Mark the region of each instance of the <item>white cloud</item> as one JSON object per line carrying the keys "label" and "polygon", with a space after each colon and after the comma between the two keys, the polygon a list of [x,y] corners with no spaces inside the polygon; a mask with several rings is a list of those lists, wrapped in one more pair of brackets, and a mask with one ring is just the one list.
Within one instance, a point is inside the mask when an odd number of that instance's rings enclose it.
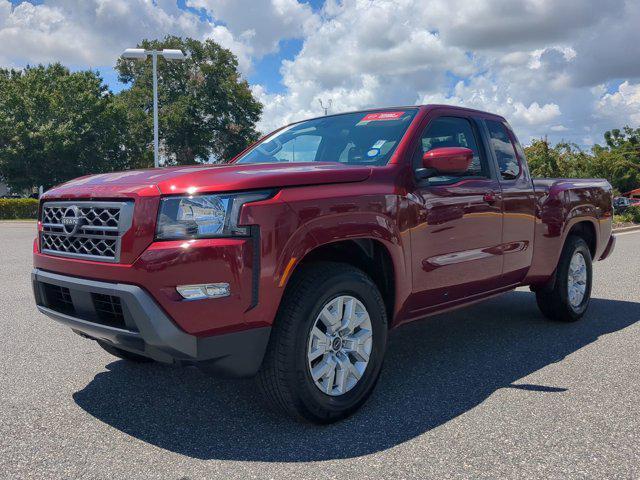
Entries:
{"label": "white cloud", "polygon": [[[295,59],[284,62],[281,70],[286,92],[273,95],[258,86],[254,89],[266,106],[261,126],[265,131],[290,121],[321,113],[317,98],[334,99],[334,111],[412,103],[448,103],[492,111],[504,115],[526,140],[545,135],[582,143],[584,135],[580,130],[587,122],[597,136],[620,120],[606,116],[596,105],[604,94],[591,89],[597,83],[640,78],[640,50],[627,47],[611,50],[608,46],[620,44],[637,45],[640,41],[640,3],[635,0],[609,0],[604,10],[599,0],[478,0],[474,2],[463,0],[336,0],[327,3],[322,12],[322,25],[305,37],[303,49]],[[624,118],[637,123],[633,102]],[[601,69],[597,65],[611,65],[611,70]]]}
{"label": "white cloud", "polygon": [[561,115],[560,109],[557,104],[546,104],[542,107],[536,102],[534,102],[528,106],[526,106],[520,102],[516,102],[514,105],[514,109],[513,118],[531,125],[549,124],[548,123]]}
{"label": "white cloud", "polygon": [[228,0],[188,0],[187,3],[190,7],[203,9],[216,20],[223,21],[228,32],[234,37],[235,41],[243,44],[245,49],[255,58],[259,58],[266,54],[278,51],[280,40],[291,38],[301,38],[316,28],[320,21],[309,5],[295,0],[252,0],[248,1]]}
{"label": "white cloud", "polygon": [[444,39],[450,44],[473,50],[488,49],[500,49],[527,46],[534,48],[541,43],[555,42],[572,39],[577,32],[596,25],[610,15],[623,7],[625,0],[606,0],[607,8],[602,8],[602,0],[483,0],[471,2],[464,0],[434,0],[422,3],[428,12],[428,17],[433,19],[431,25],[441,31]]}
{"label": "white cloud", "polygon": [[80,2],[72,0],[48,0],[43,4],[21,3],[13,8],[9,0],[0,0],[0,65],[20,66],[29,63],[46,63],[57,61],[72,65],[112,66],[123,49],[135,45],[144,38],[156,38],[171,34],[201,38],[211,38],[237,55],[241,71],[248,73],[254,60],[279,49],[279,41],[290,38],[301,38],[317,27],[320,21],[309,5],[295,0],[188,0],[186,5],[205,11],[212,20],[204,19],[189,11],[178,8],[176,0],[84,0]]}
{"label": "white cloud", "polygon": [[34,5],[26,1],[14,7],[7,0],[0,0],[0,65],[23,65],[27,63],[46,63],[58,61],[71,65],[85,65],[92,66],[113,65],[123,49],[135,45],[144,38],[160,35],[173,34],[200,37],[208,27],[194,15],[179,9],[175,3],[165,0],[154,3],[147,0],[84,0],[80,2],[68,0],[50,0],[46,4]]}
{"label": "white cloud", "polygon": [[620,124],[629,124],[637,126],[640,125],[640,83],[634,84],[624,81],[615,92],[605,94],[598,100],[596,108],[598,114],[603,117],[613,119]]}
{"label": "white cloud", "polygon": [[273,129],[284,120],[298,119],[318,112],[318,98],[333,99],[336,110],[345,111],[373,105],[381,106],[402,103],[415,103],[422,88],[429,87],[434,88],[446,81],[446,71],[461,76],[470,75],[474,70],[473,60],[462,49],[446,46],[438,34],[425,28],[413,2],[405,0],[396,1],[380,0],[375,2],[360,0],[346,0],[340,3],[331,2],[323,9],[323,23],[306,37],[302,51],[293,61],[284,61],[281,72],[287,90],[286,95],[268,95],[261,89],[262,100],[268,105],[260,125],[263,130]]}
{"label": "white cloud", "polygon": [[500,85],[487,76],[482,75],[474,78],[468,83],[458,82],[452,95],[434,94],[427,93],[421,99],[420,103],[443,103],[485,110],[502,115],[513,124],[514,128],[523,129],[529,132],[532,126],[544,125],[561,116],[560,107],[554,103],[548,103],[541,106],[537,101],[526,104],[522,101],[514,99],[509,85]]}
{"label": "white cloud", "polygon": [[112,66],[121,50],[146,38],[172,34],[212,39],[234,52],[244,73],[251,72],[253,62],[279,49],[282,39],[302,39],[302,50],[291,60],[283,60],[280,69],[284,91],[274,93],[257,84],[252,87],[254,94],[266,105],[260,126],[264,132],[288,122],[322,113],[317,99],[333,99],[333,111],[427,102],[451,103],[492,111],[506,116],[524,140],[545,135],[586,144],[585,137],[598,139],[603,131],[627,123],[640,126],[640,48],[640,1],[636,0],[460,0],[327,0],[320,12],[301,0],[186,0],[188,6],[207,14],[203,17],[178,8],[176,0],[46,0],[38,6],[25,2],[13,7],[8,0],[0,0],[0,66],[19,66],[29,63],[59,61],[74,66]]}
{"label": "white cloud", "polygon": [[238,59],[239,70],[245,73],[251,71],[252,57],[253,50],[246,43],[236,39],[226,26],[218,25],[212,27],[211,31],[205,37],[211,39],[223,47],[234,53]]}

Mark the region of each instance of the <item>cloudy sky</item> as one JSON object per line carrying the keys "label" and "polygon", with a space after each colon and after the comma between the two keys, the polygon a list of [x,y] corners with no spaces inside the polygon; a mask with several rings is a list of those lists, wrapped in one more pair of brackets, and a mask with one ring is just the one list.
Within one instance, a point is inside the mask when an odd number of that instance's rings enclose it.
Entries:
{"label": "cloudy sky", "polygon": [[288,122],[322,113],[317,99],[333,99],[333,112],[380,106],[423,103],[448,103],[489,110],[502,114],[512,123],[524,142],[546,135],[553,140],[565,139],[586,146],[601,141],[604,130],[629,124],[640,127],[640,0],[187,0],[0,0],[0,67],[13,67],[59,61],[75,69],[91,67],[98,70],[114,92],[122,88],[112,68],[120,52],[143,38],[162,37],[167,34],[213,39],[237,54],[241,70],[266,108],[259,126],[264,132]]}

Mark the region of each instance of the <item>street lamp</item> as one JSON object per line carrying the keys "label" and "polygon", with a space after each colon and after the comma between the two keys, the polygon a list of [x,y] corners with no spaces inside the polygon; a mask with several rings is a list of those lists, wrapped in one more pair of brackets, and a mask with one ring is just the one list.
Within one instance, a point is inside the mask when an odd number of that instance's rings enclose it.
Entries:
{"label": "street lamp", "polygon": [[324,111],[324,115],[327,116],[329,110],[332,106],[333,99],[329,99],[327,105],[324,104],[322,99],[318,99],[319,103],[321,107]]}
{"label": "street lamp", "polygon": [[138,48],[128,48],[121,54],[121,58],[145,61],[150,55],[152,58],[153,84],[153,111],[154,133],[154,167],[159,168],[159,147],[158,124],[158,108],[157,85],[157,58],[159,55],[170,61],[181,61],[186,59],[187,57],[182,51],[177,49],[149,50]]}

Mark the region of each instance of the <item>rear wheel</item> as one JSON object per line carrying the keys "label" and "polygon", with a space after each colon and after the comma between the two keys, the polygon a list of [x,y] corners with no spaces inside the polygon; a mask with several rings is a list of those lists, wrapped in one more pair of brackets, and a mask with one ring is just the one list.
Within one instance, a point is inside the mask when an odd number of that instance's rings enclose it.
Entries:
{"label": "rear wheel", "polygon": [[569,236],[566,242],[558,264],[554,286],[549,290],[540,290],[536,292],[537,304],[544,315],[553,320],[571,322],[579,320],[585,313],[590,302],[592,283],[592,261],[590,251],[585,241],[581,237]]}
{"label": "rear wheel", "polygon": [[267,352],[258,377],[259,385],[272,405],[294,417],[316,423],[330,423],[346,417],[358,409],[369,397],[379,377],[386,345],[387,325],[385,306],[377,287],[365,273],[349,265],[336,263],[324,262],[307,266],[291,280],[275,322]]}
{"label": "rear wheel", "polygon": [[111,354],[121,359],[137,363],[146,363],[153,362],[153,359],[124,350],[118,348],[105,342],[101,341],[97,341],[98,345],[106,351]]}

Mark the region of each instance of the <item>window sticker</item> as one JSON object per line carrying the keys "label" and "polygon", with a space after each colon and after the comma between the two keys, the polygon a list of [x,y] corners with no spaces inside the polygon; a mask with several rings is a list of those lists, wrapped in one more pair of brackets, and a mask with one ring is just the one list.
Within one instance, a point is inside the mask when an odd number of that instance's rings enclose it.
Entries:
{"label": "window sticker", "polygon": [[402,117],[405,112],[403,111],[396,111],[394,112],[384,112],[370,113],[365,116],[358,124],[359,125],[367,124],[374,121],[383,121],[396,120]]}
{"label": "window sticker", "polygon": [[386,142],[386,140],[379,140],[370,148],[375,149],[381,149]]}
{"label": "window sticker", "polygon": [[373,157],[377,156],[380,152],[379,148],[372,148],[367,152],[367,156],[372,158]]}

